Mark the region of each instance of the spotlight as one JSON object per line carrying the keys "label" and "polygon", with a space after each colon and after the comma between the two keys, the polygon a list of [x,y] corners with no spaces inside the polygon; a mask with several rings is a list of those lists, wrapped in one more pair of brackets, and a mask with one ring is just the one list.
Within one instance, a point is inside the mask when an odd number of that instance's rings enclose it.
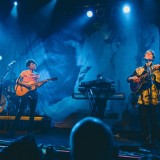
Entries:
{"label": "spotlight", "polygon": [[123,8],[123,12],[125,13],[129,13],[130,11],[130,6],[129,5],[125,5]]}
{"label": "spotlight", "polygon": [[18,4],[15,0],[14,5],[15,6],[19,5]]}
{"label": "spotlight", "polygon": [[93,12],[90,10],[88,11],[86,12],[88,13],[86,13],[88,17],[92,18],[91,17],[93,16]]}
{"label": "spotlight", "polygon": [[103,8],[97,8],[96,11],[97,17],[103,17],[104,16],[104,12]]}

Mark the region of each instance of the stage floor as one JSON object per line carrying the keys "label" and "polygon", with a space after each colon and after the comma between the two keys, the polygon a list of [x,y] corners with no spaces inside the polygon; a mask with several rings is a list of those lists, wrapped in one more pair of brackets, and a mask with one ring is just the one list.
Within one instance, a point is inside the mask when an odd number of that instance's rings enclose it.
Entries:
{"label": "stage floor", "polygon": [[[145,156],[146,155],[157,157],[157,159],[160,159],[160,144],[158,141],[156,147],[146,148],[142,148],[141,145],[141,138],[135,135],[134,137],[133,134],[122,132],[119,131],[114,134],[115,147],[119,150],[118,154],[121,159],[139,159]],[[34,131],[33,134],[36,140],[37,145],[46,148],[51,145],[52,146],[58,151],[65,152],[69,154],[70,149],[69,142],[70,129],[58,128],[50,128],[50,129],[43,131]],[[17,139],[22,136],[26,135],[27,133],[27,131],[23,130],[18,130],[20,131],[16,131],[15,136],[13,137],[9,135],[8,134],[5,130],[5,132],[3,131],[0,132],[0,144],[1,146],[9,144],[13,141]]]}

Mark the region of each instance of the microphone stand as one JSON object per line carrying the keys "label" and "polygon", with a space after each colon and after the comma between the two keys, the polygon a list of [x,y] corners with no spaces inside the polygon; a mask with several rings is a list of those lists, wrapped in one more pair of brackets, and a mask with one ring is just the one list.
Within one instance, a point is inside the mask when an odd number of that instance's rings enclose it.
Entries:
{"label": "microphone stand", "polygon": [[152,94],[152,86],[153,82],[152,75],[151,66],[148,66],[147,69],[148,73],[149,85],[150,90],[149,95],[149,104],[151,104]]}
{"label": "microphone stand", "polygon": [[95,98],[94,100],[93,95],[94,97],[93,92],[91,87],[87,87],[86,90],[86,92],[85,93],[88,99],[90,108],[91,110],[91,116],[95,110],[94,103],[95,105]]}

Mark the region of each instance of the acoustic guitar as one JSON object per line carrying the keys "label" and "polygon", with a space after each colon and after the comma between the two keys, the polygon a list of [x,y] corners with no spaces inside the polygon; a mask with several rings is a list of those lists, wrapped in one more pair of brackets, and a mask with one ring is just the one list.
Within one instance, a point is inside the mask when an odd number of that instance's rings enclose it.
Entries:
{"label": "acoustic guitar", "polygon": [[[16,84],[15,87],[15,92],[17,96],[23,96],[27,93],[32,90],[34,90],[40,87],[44,84],[48,82],[49,81],[53,81],[58,79],[55,77],[53,78],[45,79],[45,80],[34,83],[29,83],[25,84],[21,83],[23,84]],[[29,84],[29,87],[25,86],[28,84]]]}
{"label": "acoustic guitar", "polygon": [[[138,77],[140,80],[139,82],[131,82],[129,83],[130,89],[132,93],[136,93],[140,91],[144,85],[148,83],[149,82],[148,75],[149,77],[149,73],[145,71],[142,75]],[[154,75],[154,71],[158,71],[158,73],[159,74],[160,74],[159,70],[155,69],[152,69],[151,73],[152,71],[151,77],[153,81],[157,81],[157,78],[155,77],[160,77],[156,75],[157,73],[155,74]]]}

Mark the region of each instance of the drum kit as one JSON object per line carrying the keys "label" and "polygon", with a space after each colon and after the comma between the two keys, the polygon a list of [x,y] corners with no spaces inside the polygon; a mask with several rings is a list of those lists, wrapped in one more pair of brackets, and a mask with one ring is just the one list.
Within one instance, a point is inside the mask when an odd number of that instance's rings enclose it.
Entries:
{"label": "drum kit", "polygon": [[[17,111],[18,108],[20,104],[20,100],[18,96],[17,97],[14,89],[16,82],[16,77],[14,71],[13,73],[13,69],[15,62],[14,60],[14,63],[10,63],[8,66],[6,71],[4,75],[3,74],[0,80],[0,115],[16,115]],[[6,78],[8,74],[10,74],[10,77],[7,81]]]}
{"label": "drum kit", "polygon": [[20,102],[19,98],[16,94],[14,88],[16,81],[16,79],[12,76],[16,75],[13,73],[12,72],[9,80],[5,80],[4,82],[1,82],[0,91],[1,94],[0,99],[0,114],[3,115],[16,115],[18,106],[19,106]]}

